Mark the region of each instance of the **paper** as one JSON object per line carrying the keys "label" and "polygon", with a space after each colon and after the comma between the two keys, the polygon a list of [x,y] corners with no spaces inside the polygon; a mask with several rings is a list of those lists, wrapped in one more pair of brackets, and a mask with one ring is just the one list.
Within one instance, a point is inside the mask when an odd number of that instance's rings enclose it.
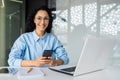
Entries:
{"label": "paper", "polygon": [[29,67],[26,68],[20,68],[17,75],[19,79],[20,78],[24,78],[29,77],[29,78],[34,77],[40,77],[45,75],[41,70],[40,68],[33,67],[32,72],[31,70],[28,74],[27,71],[29,68]]}

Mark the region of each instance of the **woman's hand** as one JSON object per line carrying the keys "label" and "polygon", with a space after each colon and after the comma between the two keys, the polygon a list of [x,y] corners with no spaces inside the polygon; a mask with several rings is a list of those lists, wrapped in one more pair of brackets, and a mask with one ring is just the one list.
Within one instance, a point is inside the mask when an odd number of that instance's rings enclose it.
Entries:
{"label": "woman's hand", "polygon": [[35,60],[35,66],[42,66],[46,64],[48,64],[52,61],[48,59],[45,58],[47,57],[41,57],[43,56],[39,57],[39,58]]}
{"label": "woman's hand", "polygon": [[58,66],[64,63],[65,62],[61,59],[55,60],[52,59],[52,57],[49,57],[47,58],[51,61],[47,64],[50,66]]}
{"label": "woman's hand", "polygon": [[47,58],[51,61],[47,64],[50,66],[57,66],[57,65],[56,61],[51,58],[53,57],[49,57]]}
{"label": "woman's hand", "polygon": [[48,57],[48,59],[45,58],[47,57],[41,57],[43,56],[39,57],[38,59],[34,60],[22,60],[22,62],[21,66],[23,67],[34,66],[38,66],[36,67],[42,66],[46,64],[48,64],[50,66],[57,66],[63,64],[64,62],[62,59],[54,60],[53,61],[52,57]]}

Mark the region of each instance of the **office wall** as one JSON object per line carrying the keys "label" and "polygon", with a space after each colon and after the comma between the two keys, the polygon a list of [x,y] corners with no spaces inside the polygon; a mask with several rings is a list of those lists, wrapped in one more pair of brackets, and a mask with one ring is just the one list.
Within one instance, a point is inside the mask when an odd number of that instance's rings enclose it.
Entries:
{"label": "office wall", "polygon": [[[4,30],[5,32],[4,24],[5,26],[4,22],[5,23],[4,19],[5,21],[4,17],[5,15],[4,14],[5,10],[4,12],[4,7],[1,3],[0,6],[0,66],[5,64],[4,58],[5,56],[4,52],[5,54],[5,49],[4,51],[5,47],[5,33]],[[1,54],[2,54],[2,55],[1,56]]]}
{"label": "office wall", "polygon": [[22,1],[17,1],[13,0],[15,1],[7,0],[2,0],[0,3],[0,66],[6,66],[8,65],[7,62],[8,57],[9,53],[10,50],[14,42],[20,34],[24,32],[25,24],[24,25],[25,21],[25,11],[24,11],[25,9],[24,0]]}
{"label": "office wall", "polygon": [[80,54],[80,52],[84,42],[84,37],[88,35],[100,36],[110,38],[114,38],[118,40],[118,44],[117,44],[115,49],[113,53],[110,58],[111,58],[112,62],[112,64],[119,64],[120,56],[120,19],[120,1],[118,0],[81,0],[66,0],[64,1],[60,0],[56,0],[56,11],[52,12],[55,13],[56,13],[56,18],[54,21],[53,27],[53,31],[58,37],[64,45],[64,46],[66,49],[70,58],[70,63],[74,63],[77,62],[78,58]]}

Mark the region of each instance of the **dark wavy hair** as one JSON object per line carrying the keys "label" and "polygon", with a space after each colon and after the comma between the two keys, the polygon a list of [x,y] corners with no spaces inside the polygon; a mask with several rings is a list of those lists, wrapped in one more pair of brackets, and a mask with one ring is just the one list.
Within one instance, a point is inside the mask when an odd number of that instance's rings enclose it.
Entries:
{"label": "dark wavy hair", "polygon": [[48,14],[50,18],[48,26],[46,29],[46,32],[49,33],[50,33],[52,29],[52,25],[53,19],[51,11],[48,7],[44,6],[39,7],[41,8],[36,9],[29,15],[27,19],[25,28],[25,32],[30,32],[34,31],[36,27],[34,21],[35,16],[38,11],[41,10],[45,10]]}

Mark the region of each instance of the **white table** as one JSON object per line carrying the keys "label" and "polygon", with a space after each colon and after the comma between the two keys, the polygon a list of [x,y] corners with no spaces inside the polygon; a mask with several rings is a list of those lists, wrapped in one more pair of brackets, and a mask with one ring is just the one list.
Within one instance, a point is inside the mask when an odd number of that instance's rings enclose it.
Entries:
{"label": "white table", "polygon": [[[120,80],[120,66],[118,67],[119,66],[115,67],[116,66],[112,67],[108,67],[107,69],[100,71],[88,74],[75,77],[72,77],[72,76],[57,72],[51,70],[47,68],[41,68],[41,69],[45,74],[45,76],[33,78],[32,77],[27,79],[25,78],[23,79],[22,77],[22,80]],[[0,80],[20,80],[18,79],[17,79],[16,75],[12,76],[14,75],[3,74],[0,74]]]}
{"label": "white table", "polygon": [[49,70],[50,69],[46,69],[42,70],[46,73],[46,77],[39,79],[42,80],[120,80],[120,67],[108,67],[107,69],[100,71],[88,74],[75,77],[74,77],[64,74]]}

